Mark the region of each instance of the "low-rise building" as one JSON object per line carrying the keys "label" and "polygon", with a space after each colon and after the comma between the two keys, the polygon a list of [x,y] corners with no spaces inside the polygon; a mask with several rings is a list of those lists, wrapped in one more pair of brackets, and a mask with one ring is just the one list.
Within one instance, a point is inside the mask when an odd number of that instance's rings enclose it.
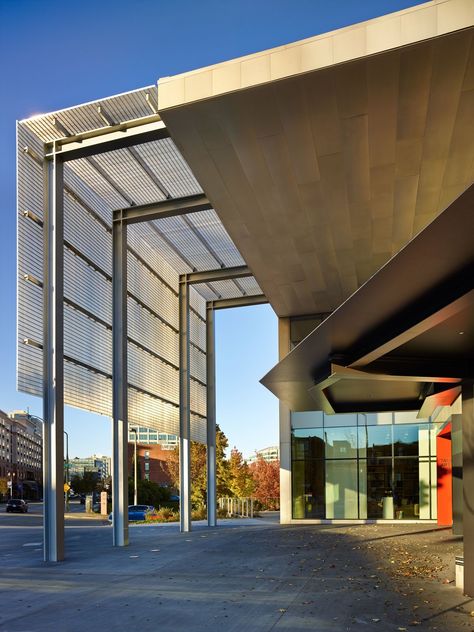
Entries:
{"label": "low-rise building", "polygon": [[1,483],[0,492],[4,497],[9,496],[32,499],[41,498],[42,482],[42,423],[24,411],[14,411],[8,414],[0,410],[0,477]]}
{"label": "low-rise building", "polygon": [[[171,486],[171,480],[166,463],[170,459],[171,451],[160,445],[151,445],[137,444],[137,466],[139,469],[138,477],[142,480],[149,480],[163,486]],[[134,457],[135,445],[132,443],[128,443],[128,457],[129,475],[133,477],[134,471]]]}

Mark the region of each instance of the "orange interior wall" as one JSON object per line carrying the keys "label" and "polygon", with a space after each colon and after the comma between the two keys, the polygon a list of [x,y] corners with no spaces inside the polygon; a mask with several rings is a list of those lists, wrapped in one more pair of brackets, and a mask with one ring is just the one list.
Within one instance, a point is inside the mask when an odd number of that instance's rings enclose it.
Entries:
{"label": "orange interior wall", "polygon": [[437,506],[437,521],[439,526],[451,526],[453,520],[452,513],[452,462],[451,439],[451,424],[449,422],[437,436]]}

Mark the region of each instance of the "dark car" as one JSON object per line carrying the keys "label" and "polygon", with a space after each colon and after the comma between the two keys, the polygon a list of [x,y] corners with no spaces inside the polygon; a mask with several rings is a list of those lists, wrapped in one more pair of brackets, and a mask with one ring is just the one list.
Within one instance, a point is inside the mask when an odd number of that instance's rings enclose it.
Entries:
{"label": "dark car", "polygon": [[6,505],[6,512],[10,512],[25,513],[28,511],[28,505],[25,500],[17,499],[9,499]]}

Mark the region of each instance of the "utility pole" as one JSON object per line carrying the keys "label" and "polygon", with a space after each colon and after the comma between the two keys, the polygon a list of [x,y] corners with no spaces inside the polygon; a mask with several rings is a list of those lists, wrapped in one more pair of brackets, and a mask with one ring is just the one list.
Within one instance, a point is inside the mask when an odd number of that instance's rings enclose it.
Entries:
{"label": "utility pole", "polygon": [[134,505],[138,505],[137,483],[137,433],[136,429],[132,428],[129,431],[134,433]]}

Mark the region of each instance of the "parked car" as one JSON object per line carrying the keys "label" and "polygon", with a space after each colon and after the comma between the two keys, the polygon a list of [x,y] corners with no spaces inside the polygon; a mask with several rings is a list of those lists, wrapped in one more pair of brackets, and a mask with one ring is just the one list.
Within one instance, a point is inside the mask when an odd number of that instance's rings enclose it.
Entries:
{"label": "parked car", "polygon": [[[129,522],[138,521],[144,521],[149,513],[156,513],[155,507],[150,505],[130,505],[128,508],[128,518]],[[111,523],[112,521],[113,513],[111,513],[108,518]]]}
{"label": "parked car", "polygon": [[6,505],[6,512],[28,513],[28,506],[27,502],[21,499],[9,499]]}

